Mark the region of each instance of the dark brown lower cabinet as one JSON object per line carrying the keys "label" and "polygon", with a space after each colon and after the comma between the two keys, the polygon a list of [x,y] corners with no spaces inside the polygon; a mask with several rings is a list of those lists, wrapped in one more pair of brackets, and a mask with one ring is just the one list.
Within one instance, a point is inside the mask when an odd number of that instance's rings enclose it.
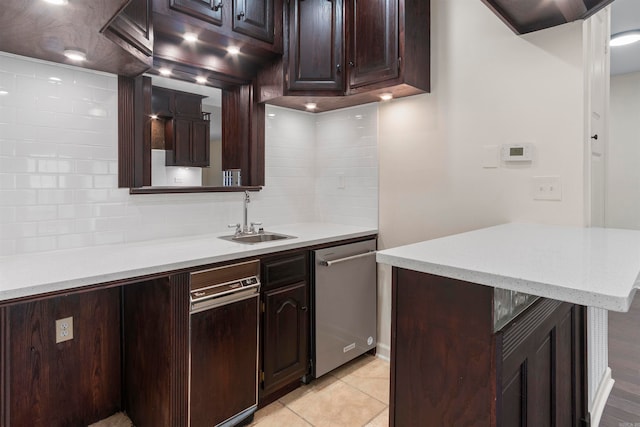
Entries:
{"label": "dark brown lower cabinet", "polygon": [[468,425],[510,427],[587,426],[585,355],[585,307],[541,298],[497,333],[493,333],[493,288],[466,282],[398,268],[393,268],[393,277],[390,426],[407,427],[413,426],[430,427]]}
{"label": "dark brown lower cabinet", "polygon": [[584,322],[584,309],[578,306],[553,300],[541,300],[522,316],[498,334],[498,341],[501,346],[502,362],[501,376],[498,383],[502,401],[500,417],[503,426],[581,426],[585,419],[586,407],[583,394],[586,377],[581,370],[583,366],[584,339],[582,333]]}
{"label": "dark brown lower cabinet", "polygon": [[[86,426],[119,411],[121,406],[120,288],[112,288],[28,302],[0,308],[2,344],[0,348],[2,365],[2,380],[0,425],[4,427],[39,426]],[[73,340],[56,343],[55,320],[73,316]]]}
{"label": "dark brown lower cabinet", "polygon": [[264,377],[262,389],[265,395],[293,381],[297,381],[308,372],[308,302],[308,283],[300,282],[295,284],[264,292],[265,314],[264,312],[263,363]]}
{"label": "dark brown lower cabinet", "polygon": [[124,409],[136,427],[173,426],[187,426],[188,422],[189,338],[189,274],[178,274],[171,276],[125,286],[123,290],[123,356],[122,360],[124,372]]}
{"label": "dark brown lower cabinet", "polygon": [[262,295],[261,356],[261,370],[260,405],[264,405],[300,384],[300,379],[309,372],[309,301],[308,256],[307,250],[286,255],[268,258],[261,261]]}

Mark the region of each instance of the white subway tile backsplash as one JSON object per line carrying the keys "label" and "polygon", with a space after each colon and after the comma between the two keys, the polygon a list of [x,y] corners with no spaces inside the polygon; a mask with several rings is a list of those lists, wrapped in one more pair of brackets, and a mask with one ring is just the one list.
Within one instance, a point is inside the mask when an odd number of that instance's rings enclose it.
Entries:
{"label": "white subway tile backsplash", "polygon": [[0,189],[15,189],[16,187],[16,176],[13,174],[8,174],[0,173]]}
{"label": "white subway tile backsplash", "polygon": [[[21,95],[0,97],[0,248],[0,256],[24,253],[227,231],[226,224],[241,221],[243,195],[236,193],[130,195],[128,189],[117,188],[117,76],[32,60],[0,52],[0,84]],[[373,105],[316,115],[267,105],[266,154],[266,185],[261,192],[253,193],[248,220],[264,221],[266,227],[289,223],[323,220],[377,227],[377,106]],[[344,174],[347,188],[338,191],[336,175],[339,171]],[[57,77],[61,81],[51,83],[49,77]]]}
{"label": "white subway tile backsplash", "polygon": [[37,201],[37,190],[17,190],[0,190],[0,206],[14,206],[16,207],[24,205],[35,205]]}
{"label": "white subway tile backsplash", "polygon": [[56,236],[41,236],[39,237],[34,237],[28,238],[16,239],[15,244],[15,249],[16,253],[27,253],[40,252],[51,251],[57,249],[62,249],[56,243]]}

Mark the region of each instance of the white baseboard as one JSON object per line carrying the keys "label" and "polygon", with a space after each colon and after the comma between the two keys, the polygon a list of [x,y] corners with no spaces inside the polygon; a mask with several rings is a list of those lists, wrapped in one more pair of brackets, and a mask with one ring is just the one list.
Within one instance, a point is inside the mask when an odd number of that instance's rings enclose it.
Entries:
{"label": "white baseboard", "polygon": [[610,393],[615,382],[612,378],[611,373],[611,368],[607,367],[600,382],[595,396],[592,402],[591,401],[589,406],[590,420],[590,427],[598,427],[607,402]]}
{"label": "white baseboard", "polygon": [[376,356],[386,361],[390,361],[390,346],[384,344],[378,343],[377,342],[376,355]]}

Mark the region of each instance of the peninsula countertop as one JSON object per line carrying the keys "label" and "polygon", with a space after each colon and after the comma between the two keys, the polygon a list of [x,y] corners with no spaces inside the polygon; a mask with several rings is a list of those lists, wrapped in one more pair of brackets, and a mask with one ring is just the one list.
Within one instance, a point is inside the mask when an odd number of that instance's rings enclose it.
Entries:
{"label": "peninsula countertop", "polygon": [[0,301],[4,301],[47,293],[74,289],[86,286],[139,277],[220,262],[262,255],[287,250],[334,242],[377,234],[377,229],[355,226],[321,223],[302,223],[269,227],[267,231],[290,235],[296,238],[253,244],[244,244],[217,238],[230,232],[112,245],[2,257],[0,261]]}
{"label": "peninsula countertop", "polygon": [[628,311],[636,290],[640,285],[640,231],[619,229],[575,227],[522,223],[510,223],[379,251],[377,255],[377,262],[402,268],[499,288],[516,291],[553,299],[620,312]]}

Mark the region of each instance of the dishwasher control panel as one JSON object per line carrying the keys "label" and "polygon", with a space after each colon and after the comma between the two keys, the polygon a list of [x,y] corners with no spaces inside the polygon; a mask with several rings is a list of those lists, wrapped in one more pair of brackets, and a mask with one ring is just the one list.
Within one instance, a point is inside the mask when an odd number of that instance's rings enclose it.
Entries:
{"label": "dishwasher control panel", "polygon": [[243,299],[258,293],[260,285],[259,270],[259,260],[243,263],[230,265],[212,269],[191,273],[190,293],[191,313],[195,312]]}

